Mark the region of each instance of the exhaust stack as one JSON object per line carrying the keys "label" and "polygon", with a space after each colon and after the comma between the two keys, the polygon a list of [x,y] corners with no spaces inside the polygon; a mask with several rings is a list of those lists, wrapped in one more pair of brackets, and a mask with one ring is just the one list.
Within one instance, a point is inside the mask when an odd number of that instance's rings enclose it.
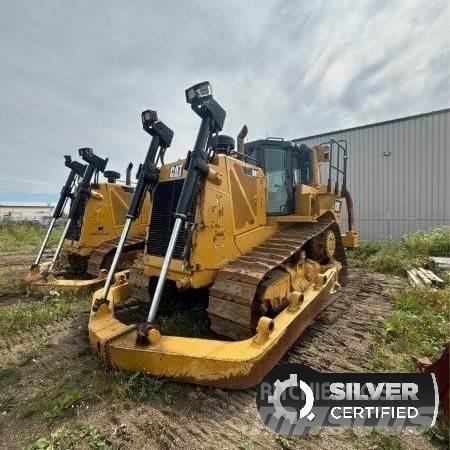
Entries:
{"label": "exhaust stack", "polygon": [[131,185],[131,172],[133,167],[133,163],[131,162],[130,162],[127,167],[126,172],[126,184],[127,186]]}
{"label": "exhaust stack", "polygon": [[248,129],[246,125],[245,124],[237,136],[237,151],[242,154],[244,154],[244,140],[247,135],[248,131]]}

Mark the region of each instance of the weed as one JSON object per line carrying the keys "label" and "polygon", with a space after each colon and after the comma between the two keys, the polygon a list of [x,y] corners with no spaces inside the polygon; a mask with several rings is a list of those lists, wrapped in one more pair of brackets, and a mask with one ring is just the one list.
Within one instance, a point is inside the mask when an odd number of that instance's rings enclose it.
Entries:
{"label": "weed", "polygon": [[343,433],[345,437],[351,441],[351,442],[355,442],[358,440],[358,436],[355,431],[354,428],[348,427],[350,428],[345,428]]}
{"label": "weed", "polygon": [[172,404],[174,396],[177,392],[176,385],[167,381],[136,372],[118,371],[115,375],[116,378],[115,389],[118,395],[138,401],[144,401],[153,400],[158,398],[168,405]]}
{"label": "weed", "polygon": [[378,242],[368,242],[362,241],[359,246],[355,248],[348,252],[348,259],[355,264],[359,261],[365,261],[369,257],[377,253],[382,247],[384,243]]}
{"label": "weed", "polygon": [[[6,223],[0,223],[0,251],[10,251],[31,250],[39,248],[47,229],[42,225],[27,221],[22,222]],[[62,229],[56,228],[49,238],[49,246],[56,245],[59,239]]]}
{"label": "weed", "polygon": [[281,435],[277,435],[275,438],[275,440],[283,450],[287,450],[291,449],[291,442],[289,438],[285,436]]}
{"label": "weed", "polygon": [[3,393],[0,399],[0,412],[5,412],[3,411],[9,412],[13,410],[17,405],[17,401],[15,395],[3,396]]}
{"label": "weed", "polygon": [[32,347],[26,351],[20,354],[20,357],[18,361],[18,365],[20,366],[24,366],[26,365],[37,358],[39,354],[42,349],[43,348],[49,345],[48,343],[48,339],[46,337],[42,337],[38,342],[33,343]]}
{"label": "weed", "polygon": [[369,438],[373,447],[372,448],[383,450],[402,450],[403,448],[402,444],[399,438],[389,435],[380,432],[373,428],[370,434]]}
{"label": "weed", "polygon": [[395,295],[393,299],[393,308],[391,313],[385,318],[378,332],[377,344],[373,350],[372,367],[376,370],[397,370],[410,371],[415,369],[411,360],[411,356],[426,356],[433,359],[439,356],[445,343],[450,337],[450,288],[438,290],[425,287],[411,287]]}
{"label": "weed", "polygon": [[71,296],[47,296],[42,300],[16,305],[12,305],[2,308],[2,314],[0,314],[0,337],[5,337],[15,333],[30,331],[36,327],[48,324],[58,319],[64,318],[81,311],[89,309],[89,301],[86,297],[78,298]]}
{"label": "weed", "polygon": [[239,450],[252,450],[253,448],[252,443],[250,442],[246,442],[241,444],[240,444],[239,448],[241,449]]}
{"label": "weed", "polygon": [[18,411],[18,417],[23,418],[38,416],[43,417],[51,422],[56,419],[62,417],[67,416],[74,412],[76,407],[86,400],[90,400],[93,396],[90,390],[83,386],[84,379],[79,371],[67,371],[66,367],[61,366],[47,373],[48,387],[44,387],[32,397],[22,404]]}
{"label": "weed", "polygon": [[427,232],[417,232],[409,234],[403,237],[403,243],[406,248],[412,252],[433,256],[446,256],[450,255],[450,227],[440,227]]}
{"label": "weed", "polygon": [[6,367],[1,369],[0,370],[0,387],[3,387],[15,384],[19,382],[21,377],[21,376],[20,372],[16,369],[12,367]]}
{"label": "weed", "polygon": [[113,378],[114,376],[111,371],[106,369],[99,369],[101,370],[94,369],[93,371],[89,371],[85,376],[81,375],[88,383],[86,387],[92,394],[95,397],[101,398],[105,395],[110,393],[112,389],[112,385],[115,380]]}
{"label": "weed", "polygon": [[199,304],[194,304],[189,311],[183,310],[176,311],[168,315],[163,315],[158,318],[158,324],[165,335],[197,337],[204,337],[210,333],[207,320],[206,309]]}
{"label": "weed", "polygon": [[438,416],[435,424],[433,427],[429,428],[424,432],[436,446],[443,449],[449,449],[450,424],[450,419],[446,415],[441,412]]}
{"label": "weed", "polygon": [[208,336],[210,332],[208,324],[208,317],[206,312],[208,300],[208,294],[206,290],[194,291],[188,291],[182,294],[172,289],[168,293],[164,300],[164,308],[158,318],[157,323],[164,335],[177,336],[202,337]]}
{"label": "weed", "polygon": [[79,424],[74,431],[63,428],[59,428],[51,433],[49,436],[44,436],[37,439],[30,445],[26,448],[30,450],[49,450],[73,448],[90,448],[96,450],[113,450],[116,448],[108,438],[92,424]]}
{"label": "weed", "polygon": [[56,403],[50,411],[44,413],[44,416],[52,420],[64,416],[73,408],[80,404],[87,397],[86,394],[79,389],[76,388],[64,395],[62,398],[58,399]]}
{"label": "weed", "polygon": [[1,416],[0,417],[0,433],[3,433],[6,428],[7,424],[7,419],[5,417]]}
{"label": "weed", "polygon": [[26,296],[28,287],[25,279],[28,268],[22,270],[18,270],[17,267],[12,267],[14,268],[3,271],[0,275],[0,296],[6,296],[14,294],[14,296]]}
{"label": "weed", "polygon": [[398,241],[379,242],[375,243],[366,242],[362,242],[359,247],[348,254],[350,264],[356,266],[363,266],[382,273],[387,273],[405,276],[408,268],[420,266],[432,269],[434,268],[434,264],[429,256],[446,256],[450,255],[450,227],[441,227],[427,232],[417,232],[406,235]]}
{"label": "weed", "polygon": [[[383,340],[381,340],[377,345],[372,348],[372,352],[371,367],[373,370],[380,371],[393,370],[394,367],[391,361],[391,354]],[[382,339],[382,336],[379,337]]]}

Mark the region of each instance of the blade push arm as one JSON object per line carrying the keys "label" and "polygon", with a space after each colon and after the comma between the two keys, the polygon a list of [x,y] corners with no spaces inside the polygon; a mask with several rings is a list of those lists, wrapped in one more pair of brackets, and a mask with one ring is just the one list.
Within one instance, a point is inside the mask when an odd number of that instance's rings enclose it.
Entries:
{"label": "blade push arm", "polygon": [[213,135],[222,130],[226,114],[225,110],[213,99],[212,90],[209,81],[195,85],[186,90],[186,99],[195,113],[201,117],[201,123],[193,151],[189,153],[186,163],[187,173],[175,214],[176,218],[174,226],[159,278],[146,323],[138,329],[137,344],[147,344],[147,330],[155,320],[164,285],[174,249],[182,224],[186,219],[191,205],[200,190],[209,171],[208,162],[208,146]]}
{"label": "blade push arm", "polygon": [[97,311],[102,303],[108,303],[107,298],[112,282],[114,274],[132,223],[140,214],[143,202],[147,191],[153,191],[158,181],[159,175],[159,171],[157,167],[158,160],[162,158],[166,149],[171,145],[173,135],[173,131],[162,122],[158,120],[156,111],[147,110],[142,113],[142,122],[144,130],[153,136],[143,164],[141,164],[138,174],[138,181],[131,201],[122,233],[112,262],[107,277],[102,293],[101,297],[95,300],[93,307],[93,312]]}
{"label": "blade push arm", "polygon": [[45,274],[48,275],[53,269],[53,267],[60,254],[63,244],[71,224],[81,213],[84,202],[90,195],[90,183],[92,178],[96,172],[104,172],[108,161],[108,159],[103,159],[96,155],[91,148],[84,148],[79,149],[79,153],[83,160],[88,163],[74,196],[70,210],[68,215],[68,219],[60,239],[56,250]]}
{"label": "blade push arm", "polygon": [[148,190],[152,191],[155,187],[158,181],[159,171],[157,168],[158,160],[163,156],[165,151],[171,144],[174,132],[169,127],[162,122],[158,120],[156,111],[147,110],[142,113],[142,122],[144,130],[152,136],[152,139],[143,164],[140,165],[138,173],[138,181],[127,214],[127,218],[134,219],[139,216],[145,195]]}
{"label": "blade push arm", "polygon": [[67,199],[72,197],[72,187],[75,181],[76,177],[82,177],[85,171],[86,166],[76,161],[73,161],[69,155],[65,155],[65,166],[71,169],[64,185],[61,191],[59,199],[56,205],[48,228],[37,257],[31,267],[31,269],[38,266],[48,242],[51,233],[57,220],[61,217]]}
{"label": "blade push arm", "polygon": [[69,155],[65,155],[65,166],[71,169],[65,184],[61,190],[60,197],[53,213],[52,217],[56,219],[60,218],[66,201],[67,199],[72,197],[72,186],[77,176],[78,177],[82,177],[86,169],[86,165],[76,161],[72,161],[71,157]]}
{"label": "blade push arm", "polygon": [[90,196],[90,185],[92,178],[96,172],[104,172],[109,158],[103,159],[96,155],[91,148],[83,148],[79,149],[79,153],[83,160],[87,162],[88,164],[77,190],[69,214],[69,219],[75,219],[79,214],[80,209],[84,202],[84,200]]}

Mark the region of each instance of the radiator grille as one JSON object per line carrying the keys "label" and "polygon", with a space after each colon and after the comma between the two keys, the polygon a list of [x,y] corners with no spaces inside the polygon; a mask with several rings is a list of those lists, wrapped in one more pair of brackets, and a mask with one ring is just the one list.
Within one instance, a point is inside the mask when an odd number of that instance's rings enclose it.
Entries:
{"label": "radiator grille", "polygon": [[[175,219],[174,215],[184,183],[184,178],[159,183],[154,191],[151,218],[147,246],[147,253],[153,255],[163,257],[166,255],[169,242],[174,225]],[[173,255],[173,259],[181,259],[187,238],[188,232],[184,227],[180,232],[175,247]]]}

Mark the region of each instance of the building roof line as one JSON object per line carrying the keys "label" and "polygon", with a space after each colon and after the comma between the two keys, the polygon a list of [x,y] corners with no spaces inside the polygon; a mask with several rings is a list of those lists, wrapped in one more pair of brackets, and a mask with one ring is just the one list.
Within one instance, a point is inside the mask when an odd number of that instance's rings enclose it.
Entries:
{"label": "building roof line", "polygon": [[25,203],[5,202],[0,202],[0,207],[9,208],[54,208],[54,205],[50,204],[35,204],[31,203],[29,204]]}
{"label": "building roof line", "polygon": [[377,126],[394,123],[427,116],[437,114],[443,113],[450,112],[450,108],[446,108],[442,109],[403,117],[389,120],[362,125],[343,129],[322,133],[320,133],[303,137],[294,139],[291,140],[294,142],[301,141],[314,138],[323,136],[327,136],[339,133],[347,132]]}

